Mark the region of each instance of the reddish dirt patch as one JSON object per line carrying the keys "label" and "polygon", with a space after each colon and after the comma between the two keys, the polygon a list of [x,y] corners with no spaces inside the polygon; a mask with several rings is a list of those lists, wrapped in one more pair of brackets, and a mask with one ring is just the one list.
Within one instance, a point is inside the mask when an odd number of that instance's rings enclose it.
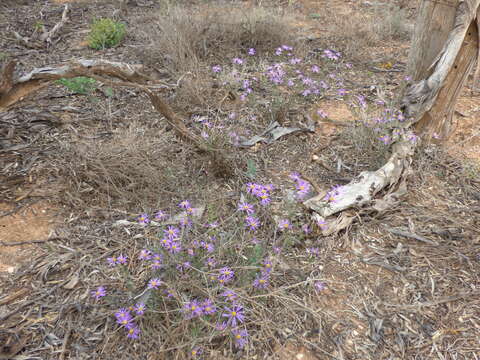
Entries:
{"label": "reddish dirt patch", "polygon": [[280,360],[314,360],[319,358],[315,356],[309,350],[303,347],[296,347],[291,344],[287,344],[277,349],[276,354]]}
{"label": "reddish dirt patch", "polygon": [[[55,212],[48,204],[42,203],[38,203],[22,210],[17,213],[0,218],[0,241],[6,243],[13,243],[47,239],[54,228],[55,218]],[[35,245],[28,245],[8,246],[4,246],[0,245],[0,272],[14,272],[17,268],[31,259],[33,254],[37,251]],[[14,208],[4,203],[0,203],[0,211],[5,212],[10,211]]]}
{"label": "reddish dirt patch", "polygon": [[447,143],[448,151],[453,155],[462,155],[469,159],[476,160],[480,163],[480,108],[478,96],[461,96],[456,105],[457,112],[455,116],[456,128],[454,129],[454,133]]}

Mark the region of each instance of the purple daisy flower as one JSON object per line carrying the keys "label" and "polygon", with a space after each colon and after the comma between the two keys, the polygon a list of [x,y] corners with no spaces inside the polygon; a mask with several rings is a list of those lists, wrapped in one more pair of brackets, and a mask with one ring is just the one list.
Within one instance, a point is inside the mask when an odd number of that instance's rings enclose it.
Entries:
{"label": "purple daisy flower", "polygon": [[96,299],[94,300],[98,300],[102,297],[106,296],[106,291],[104,287],[102,285],[95,290],[91,291],[91,295]]}
{"label": "purple daisy flower", "polygon": [[117,263],[120,264],[125,265],[127,262],[128,257],[121,254],[117,257]]}
{"label": "purple daisy flower", "polygon": [[127,338],[136,339],[138,338],[140,334],[140,330],[136,324],[132,323],[131,322],[128,326],[127,324]]}
{"label": "purple daisy flower", "polygon": [[148,214],[144,213],[142,214],[137,218],[139,219],[137,219],[140,224],[146,224],[150,223],[150,220]]}
{"label": "purple daisy flower", "polygon": [[168,217],[166,213],[164,211],[160,210],[156,212],[154,218],[156,220],[163,220],[167,218]]}
{"label": "purple daisy flower", "polygon": [[233,329],[232,332],[235,342],[235,346],[240,349],[244,347],[248,342],[247,337],[248,339],[248,333],[246,329]]}
{"label": "purple daisy flower", "polygon": [[268,287],[269,285],[269,276],[267,272],[257,276],[253,283],[253,286],[258,289],[264,289]]}
{"label": "purple daisy flower", "polygon": [[130,312],[125,313],[127,314],[120,314],[117,316],[118,312],[116,315],[117,323],[122,326],[128,326],[133,320],[132,316],[131,316]]}
{"label": "purple daisy flower", "polygon": [[170,239],[174,239],[178,237],[179,231],[179,229],[173,226],[167,226],[169,227],[165,230],[164,231],[165,235]]}
{"label": "purple daisy flower", "polygon": [[232,327],[236,327],[239,324],[244,322],[244,317],[245,319],[243,308],[244,307],[238,304],[233,304],[232,308],[226,307],[224,309],[225,313],[222,314],[222,317],[226,317],[227,319],[227,325]]}
{"label": "purple daisy flower", "polygon": [[289,176],[292,180],[297,181],[301,180],[301,177],[299,173],[297,172],[292,172]]}
{"label": "purple daisy flower", "polygon": [[115,316],[117,319],[125,317],[131,316],[129,310],[125,308],[120,308],[115,314]]}
{"label": "purple daisy flower", "polygon": [[263,271],[263,272],[268,273],[270,273],[272,269],[272,263],[269,259],[265,259],[262,263],[264,268]]}
{"label": "purple daisy flower", "polygon": [[189,302],[184,305],[184,311],[187,319],[190,319],[201,316],[203,312],[203,308],[199,303],[197,300],[194,300]]}
{"label": "purple daisy flower", "polygon": [[196,357],[202,354],[203,352],[203,350],[199,347],[195,347],[190,351],[190,355],[193,357]]}
{"label": "purple daisy flower", "polygon": [[300,179],[297,183],[296,185],[297,193],[298,197],[302,198],[307,194],[310,192],[311,187],[310,183],[304,180]]}
{"label": "purple daisy flower", "polygon": [[205,260],[205,265],[206,265],[211,268],[215,266],[216,264],[216,260],[213,258],[207,258],[209,259]]}
{"label": "purple daisy flower", "polygon": [[155,261],[161,261],[163,260],[163,256],[162,255],[158,253],[154,253],[152,256],[152,260]]}
{"label": "purple daisy flower", "polygon": [[117,264],[117,258],[113,256],[108,258],[107,257],[107,261],[109,265],[110,266],[116,266]]}
{"label": "purple daisy flower", "polygon": [[163,247],[168,249],[170,245],[170,244],[173,240],[167,237],[164,238],[160,240],[161,244]]}
{"label": "purple daisy flower", "polygon": [[251,194],[255,194],[259,186],[258,184],[252,183],[248,183],[246,184],[247,188],[247,192]]}
{"label": "purple daisy flower", "polygon": [[266,194],[263,194],[258,197],[261,199],[260,203],[264,206],[268,205],[271,201],[270,197]]}
{"label": "purple daisy flower", "polygon": [[168,247],[168,251],[173,254],[180,252],[182,249],[181,244],[178,242],[172,241],[171,243],[170,241],[170,246]]}
{"label": "purple daisy flower", "polygon": [[288,219],[282,219],[281,221],[280,219],[278,226],[279,230],[283,231],[288,230],[292,228],[292,226]]}
{"label": "purple daisy flower", "polygon": [[242,65],[244,62],[244,60],[240,58],[236,58],[238,57],[234,58],[233,57],[232,62],[235,64]]}
{"label": "purple daisy flower", "polygon": [[226,300],[234,302],[233,301],[237,298],[237,294],[234,291],[227,289],[220,295],[226,298]]}
{"label": "purple daisy flower", "polygon": [[321,109],[319,109],[317,110],[317,114],[318,114],[320,118],[327,118],[328,116],[326,112]]}
{"label": "purple daisy flower", "polygon": [[314,284],[315,290],[318,292],[320,292],[326,289],[326,283],[325,283],[321,281],[316,281]]}
{"label": "purple daisy flower", "polygon": [[239,203],[238,208],[239,211],[243,211],[247,213],[249,215],[254,213],[254,209],[253,205],[250,204],[245,202],[241,202],[243,203]]}
{"label": "purple daisy flower", "polygon": [[181,208],[186,209],[190,207],[191,207],[191,205],[189,201],[188,200],[184,200],[182,201],[177,205]]}
{"label": "purple daisy flower", "polygon": [[150,260],[151,258],[151,253],[150,251],[146,249],[142,249],[138,257],[141,260]]}
{"label": "purple daisy flower", "polygon": [[149,289],[158,289],[158,288],[162,283],[159,278],[154,278],[149,281],[148,286]]}
{"label": "purple daisy flower", "polygon": [[222,67],[219,65],[214,65],[213,67],[212,65],[212,70],[214,73],[218,73],[222,71]]}
{"label": "purple daisy flower", "polygon": [[256,54],[256,50],[254,48],[250,48],[248,51],[248,55],[253,56]]}
{"label": "purple daisy flower", "polygon": [[137,303],[134,307],[135,314],[140,316],[144,314],[146,309],[146,305],[143,303]]}
{"label": "purple daisy flower", "polygon": [[203,312],[204,314],[209,315],[214,314],[216,311],[216,307],[210,299],[208,299],[202,302]]}
{"label": "purple daisy flower", "polygon": [[249,216],[244,220],[246,221],[246,225],[249,229],[253,231],[257,230],[260,224],[259,220],[251,216]]}

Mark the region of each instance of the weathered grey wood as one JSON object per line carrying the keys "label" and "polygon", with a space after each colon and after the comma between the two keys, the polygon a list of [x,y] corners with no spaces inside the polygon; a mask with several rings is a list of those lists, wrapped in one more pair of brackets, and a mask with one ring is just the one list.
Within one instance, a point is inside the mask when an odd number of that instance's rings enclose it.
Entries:
{"label": "weathered grey wood", "polygon": [[[426,71],[427,63],[422,59],[417,57],[417,66],[423,73],[412,70],[414,74],[425,76],[417,81],[408,89],[402,101],[402,108],[408,117],[412,117],[416,123],[415,130],[421,135],[432,136],[435,132],[442,137],[449,136],[454,110],[454,105],[464,85],[468,75],[472,70],[478,53],[479,43],[476,21],[477,12],[479,8],[480,0],[459,0],[457,8],[451,8],[455,13],[455,22],[442,49],[439,54]],[[416,46],[427,46],[427,44],[416,43]],[[423,37],[421,41],[426,41],[429,37]],[[429,28],[424,27],[423,31],[428,32]],[[416,65],[411,63],[410,68]],[[422,14],[428,18],[427,13]],[[414,54],[417,49],[413,49]],[[434,0],[426,0],[430,2]]]}
{"label": "weathered grey wood", "polygon": [[432,71],[431,66],[443,48],[454,25],[456,12],[455,10],[460,0],[443,0],[438,2],[434,0],[422,0],[419,8],[410,49],[407,67],[407,72],[412,78],[412,80],[417,81],[425,78],[429,75],[428,70]]}

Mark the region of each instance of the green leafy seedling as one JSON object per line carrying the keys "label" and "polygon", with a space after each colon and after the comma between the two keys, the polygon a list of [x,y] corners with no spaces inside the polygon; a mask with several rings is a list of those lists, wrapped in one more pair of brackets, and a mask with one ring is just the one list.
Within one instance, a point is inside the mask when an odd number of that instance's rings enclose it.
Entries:
{"label": "green leafy seedling", "polygon": [[104,18],[95,20],[91,26],[91,29],[87,40],[90,48],[97,50],[101,50],[106,48],[110,48],[118,45],[123,39],[126,33],[125,24],[115,21],[109,18]]}
{"label": "green leafy seedling", "polygon": [[91,78],[85,77],[77,77],[69,79],[63,78],[57,80],[57,83],[64,86],[73,93],[77,94],[88,95],[92,93],[96,89],[97,85],[95,80]]}

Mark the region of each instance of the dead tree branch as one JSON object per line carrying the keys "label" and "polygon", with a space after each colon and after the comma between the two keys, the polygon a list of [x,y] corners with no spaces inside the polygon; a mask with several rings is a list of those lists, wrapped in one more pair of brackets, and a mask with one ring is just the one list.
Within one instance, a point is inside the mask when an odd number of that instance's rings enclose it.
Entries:
{"label": "dead tree branch", "polygon": [[[35,69],[14,81],[7,82],[4,93],[0,93],[0,111],[13,105],[41,87],[48,85],[51,81],[62,78],[71,78],[81,76],[90,77],[110,86],[123,87],[127,86],[137,88],[146,94],[154,107],[166,120],[172,127],[177,135],[182,139],[194,145],[200,152],[208,154],[211,158],[214,165],[215,173],[219,176],[231,176],[234,172],[232,163],[228,161],[221,150],[209,147],[201,138],[190,131],[186,126],[184,121],[174,112],[172,108],[151,90],[159,86],[149,84],[150,78],[142,72],[142,66],[104,60],[91,60],[79,59],[59,67],[48,67]],[[8,78],[13,79],[14,64],[4,68],[4,73]],[[121,80],[117,81],[109,80],[106,76]]]}

